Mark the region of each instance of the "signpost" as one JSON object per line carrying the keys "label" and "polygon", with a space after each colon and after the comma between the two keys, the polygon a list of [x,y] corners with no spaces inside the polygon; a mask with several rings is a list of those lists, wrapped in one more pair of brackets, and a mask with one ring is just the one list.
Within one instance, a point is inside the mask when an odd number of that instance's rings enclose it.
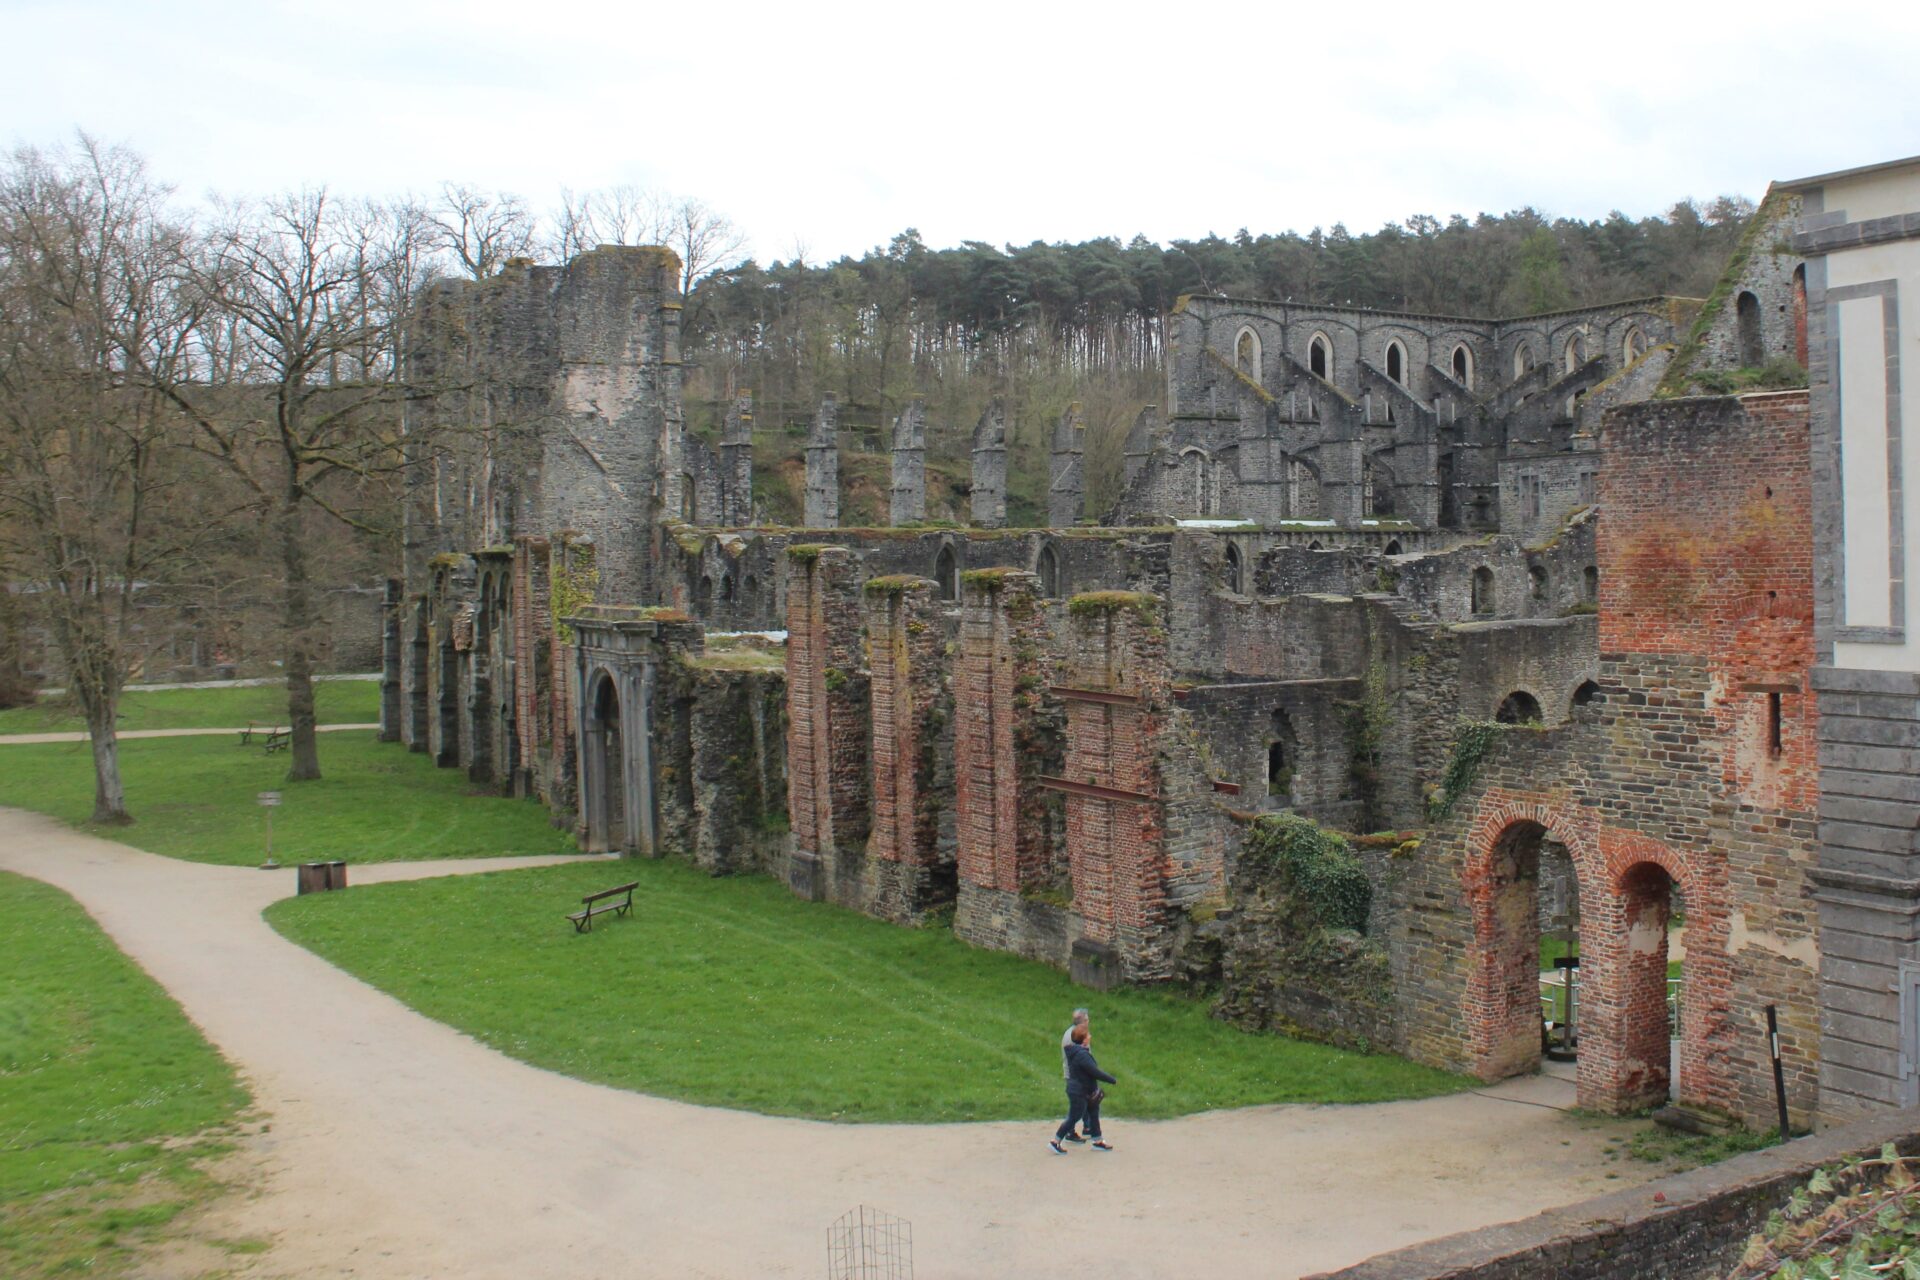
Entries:
{"label": "signpost", "polygon": [[257,794],[257,803],[266,810],[266,859],[261,865],[261,869],[278,869],[279,865],[274,857],[272,842],[272,810],[280,805],[282,797],[279,791],[264,791]]}

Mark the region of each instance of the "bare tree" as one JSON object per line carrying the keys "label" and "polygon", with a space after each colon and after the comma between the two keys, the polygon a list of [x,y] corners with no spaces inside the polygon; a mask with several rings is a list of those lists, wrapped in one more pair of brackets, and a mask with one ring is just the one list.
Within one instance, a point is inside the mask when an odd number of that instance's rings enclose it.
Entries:
{"label": "bare tree", "polygon": [[186,281],[219,329],[233,333],[236,381],[219,386],[153,369],[154,384],[193,424],[195,448],[231,473],[258,504],[278,559],[291,751],[289,782],[319,778],[313,679],[315,656],[324,639],[308,524],[317,514],[349,529],[380,537],[374,502],[355,507],[348,502],[399,471],[398,406],[401,395],[393,338],[398,314],[420,272],[420,225],[411,212],[343,204],[318,191],[285,195],[265,202],[230,206],[190,262]]}
{"label": "bare tree", "polygon": [[708,274],[738,264],[744,255],[745,237],[731,221],[696,198],[675,197],[628,184],[581,193],[562,188],[560,210],[556,213],[558,254],[562,261],[599,244],[658,245],[672,248],[681,259],[681,291],[690,296],[694,285]]}
{"label": "bare tree", "polygon": [[131,822],[119,767],[115,722],[121,691],[142,655],[135,615],[138,597],[176,567],[205,523],[187,518],[198,498],[177,492],[164,455],[179,423],[170,406],[129,374],[135,369],[179,371],[196,318],[168,287],[184,250],[185,234],[163,217],[164,191],[150,181],[139,158],[82,137],[73,149],[49,153],[23,148],[0,164],[0,541],[0,560],[26,576],[45,619],[90,732],[96,785],[94,822]]}
{"label": "bare tree", "polygon": [[463,184],[445,183],[439,202],[428,218],[437,232],[440,245],[457,260],[468,275],[482,280],[497,273],[510,258],[529,256],[533,252],[537,230],[532,217],[518,196],[505,193],[490,195]]}
{"label": "bare tree", "polygon": [[674,249],[680,257],[682,265],[682,295],[691,297],[694,285],[710,273],[736,265],[744,258],[745,236],[730,220],[695,198],[683,198],[668,202],[661,220],[662,236],[660,242]]}

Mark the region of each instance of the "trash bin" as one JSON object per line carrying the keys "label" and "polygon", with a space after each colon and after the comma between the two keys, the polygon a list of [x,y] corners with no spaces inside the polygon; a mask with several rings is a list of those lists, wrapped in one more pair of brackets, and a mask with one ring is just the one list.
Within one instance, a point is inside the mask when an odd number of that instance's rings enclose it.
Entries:
{"label": "trash bin", "polygon": [[330,887],[329,878],[329,866],[325,862],[301,863],[297,870],[297,880],[298,894],[303,895],[308,893],[325,891]]}
{"label": "trash bin", "polygon": [[326,889],[341,890],[348,887],[346,862],[342,860],[327,863]]}

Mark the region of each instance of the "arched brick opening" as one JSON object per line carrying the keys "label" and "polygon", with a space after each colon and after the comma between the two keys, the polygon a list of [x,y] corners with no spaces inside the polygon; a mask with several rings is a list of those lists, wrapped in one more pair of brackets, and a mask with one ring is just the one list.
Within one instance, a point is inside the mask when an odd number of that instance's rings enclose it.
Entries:
{"label": "arched brick opening", "polygon": [[[1726,948],[1728,923],[1724,874],[1707,875],[1711,862],[1633,832],[1603,829],[1598,838],[1604,888],[1583,920],[1583,996],[1587,1013],[1580,1066],[1580,1105],[1602,1111],[1627,1112],[1673,1100],[1727,1110],[1735,1105],[1728,1057],[1734,1036],[1728,1011],[1732,972]],[[1679,1080],[1671,1079],[1672,1042],[1669,1036],[1666,992],[1669,919],[1676,890],[1686,902],[1686,951],[1679,1016]]]}
{"label": "arched brick opening", "polygon": [[1572,858],[1576,893],[1585,894],[1581,835],[1544,805],[1500,803],[1490,796],[1472,830],[1465,873],[1465,887],[1474,933],[1468,988],[1463,1003],[1470,1057],[1469,1071],[1490,1081],[1535,1070],[1542,1056],[1543,1023],[1540,989],[1540,871],[1542,846],[1549,838],[1566,846]]}

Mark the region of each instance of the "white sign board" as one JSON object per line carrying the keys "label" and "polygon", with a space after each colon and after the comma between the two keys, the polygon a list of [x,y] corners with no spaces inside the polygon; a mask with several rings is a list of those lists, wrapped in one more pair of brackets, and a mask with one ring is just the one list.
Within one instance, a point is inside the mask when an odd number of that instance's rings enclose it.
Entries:
{"label": "white sign board", "polygon": [[263,807],[273,807],[281,804],[281,793],[277,791],[265,791],[257,794],[258,804]]}

